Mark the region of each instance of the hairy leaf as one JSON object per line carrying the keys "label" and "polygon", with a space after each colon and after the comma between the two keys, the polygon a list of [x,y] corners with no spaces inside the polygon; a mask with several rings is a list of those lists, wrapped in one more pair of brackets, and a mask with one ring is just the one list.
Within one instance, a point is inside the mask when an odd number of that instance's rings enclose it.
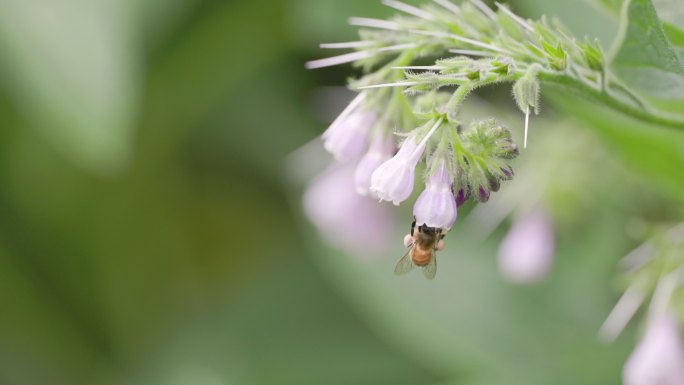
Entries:
{"label": "hairy leaf", "polygon": [[629,86],[649,96],[659,99],[684,99],[684,68],[664,31],[653,4],[648,0],[628,0],[623,4],[620,30],[613,49],[612,67],[617,75]]}

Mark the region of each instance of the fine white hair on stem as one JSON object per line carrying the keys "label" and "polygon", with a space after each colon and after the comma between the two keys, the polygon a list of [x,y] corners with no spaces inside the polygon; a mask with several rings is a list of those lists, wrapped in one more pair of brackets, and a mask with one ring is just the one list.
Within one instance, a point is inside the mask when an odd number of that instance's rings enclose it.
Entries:
{"label": "fine white hair on stem", "polygon": [[443,122],[443,118],[439,118],[431,128],[424,138],[421,141],[416,148],[416,152],[422,146],[424,147],[427,142],[439,126],[441,126],[442,122]]}
{"label": "fine white hair on stem", "polygon": [[315,60],[305,63],[305,68],[310,69],[314,69],[328,67],[348,63],[367,58],[372,56],[372,52],[368,51],[357,51],[359,52],[354,52],[335,56],[322,59]]}
{"label": "fine white hair on stem", "polygon": [[621,269],[627,272],[632,272],[642,267],[656,256],[656,250],[654,246],[649,242],[645,242],[640,245],[631,251],[620,260],[619,265]]}
{"label": "fine white hair on stem", "polygon": [[513,19],[524,28],[530,32],[534,32],[534,31],[533,27],[529,25],[526,21],[514,13],[507,7],[497,2],[495,3],[499,10],[503,11],[505,13]]}
{"label": "fine white hair on stem", "polygon": [[373,28],[392,30],[399,30],[400,28],[398,23],[390,21],[370,18],[358,17],[352,17],[348,19],[348,24],[355,26]]}
{"label": "fine white hair on stem", "polygon": [[390,68],[397,70],[442,70],[447,68],[448,67],[440,66],[395,66]]}
{"label": "fine white hair on stem", "polygon": [[[360,51],[344,54],[322,59],[310,61],[305,64],[305,68],[310,69],[314,69],[321,68],[343,64],[371,57],[375,54],[376,51],[368,50]],[[402,44],[384,47],[377,49],[377,52],[400,51],[406,49],[414,48],[417,44],[410,43]]]}
{"label": "fine white hair on stem", "polygon": [[399,82],[395,83],[388,83],[372,85],[358,87],[359,90],[372,89],[377,88],[398,87],[405,87],[417,85],[422,84],[419,82]]}
{"label": "fine white hair on stem", "polygon": [[379,48],[378,51],[383,51],[381,52],[409,49],[417,47],[418,45],[414,43],[407,43],[405,44],[401,44],[390,46]]}
{"label": "fine white hair on stem", "polygon": [[485,51],[469,50],[453,49],[449,49],[449,51],[448,52],[456,54],[471,56],[480,56],[484,57],[491,56],[491,54]]}
{"label": "fine white hair on stem", "polygon": [[648,312],[649,318],[654,318],[666,313],[675,290],[680,286],[684,280],[684,264],[673,271],[660,278],[652,296]]}
{"label": "fine white hair on stem", "polygon": [[494,51],[505,54],[509,54],[507,51],[493,45],[482,42],[464,37],[450,33],[429,31],[417,30],[411,30],[408,32],[430,36],[440,37],[453,39],[470,44],[476,46]]}
{"label": "fine white hair on stem", "polygon": [[366,96],[366,92],[360,92],[347,106],[338,116],[331,124],[330,127],[334,126],[345,119],[362,103]]}
{"label": "fine white hair on stem", "polygon": [[448,0],[432,0],[436,3],[446,9],[457,15],[459,14],[460,10],[456,5],[452,3]]}
{"label": "fine white hair on stem", "polygon": [[476,6],[479,10],[492,20],[496,21],[496,13],[491,10],[487,5],[480,0],[471,0],[471,3]]}
{"label": "fine white hair on stem", "polygon": [[319,48],[326,49],[341,49],[362,48],[371,46],[376,43],[370,41],[349,41],[351,42],[328,43],[321,43]]}
{"label": "fine white hair on stem", "polygon": [[434,16],[428,12],[418,8],[402,2],[395,0],[382,0],[382,3],[387,6],[406,13],[423,19],[430,20],[434,20]]}
{"label": "fine white hair on stem", "polygon": [[621,297],[602,325],[599,330],[599,337],[603,342],[608,343],[612,342],[617,338],[627,325],[643,302],[645,298],[644,294],[634,286],[630,286]]}
{"label": "fine white hair on stem", "polygon": [[527,146],[528,131],[529,121],[529,115],[530,111],[529,106],[527,106],[525,115],[525,119],[524,138],[524,148],[528,147]]}

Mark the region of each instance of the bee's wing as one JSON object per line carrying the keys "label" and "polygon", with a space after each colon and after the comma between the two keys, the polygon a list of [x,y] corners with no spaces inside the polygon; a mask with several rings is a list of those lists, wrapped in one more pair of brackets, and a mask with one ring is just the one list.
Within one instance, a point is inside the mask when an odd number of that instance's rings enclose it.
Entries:
{"label": "bee's wing", "polygon": [[424,267],[423,268],[423,273],[426,278],[431,280],[435,278],[436,274],[437,266],[436,259],[436,255],[433,255],[429,263]]}
{"label": "bee's wing", "polygon": [[395,275],[402,275],[407,273],[411,271],[413,267],[413,264],[411,260],[410,253],[411,248],[409,248],[409,249],[406,253],[398,262],[395,267],[394,271]]}

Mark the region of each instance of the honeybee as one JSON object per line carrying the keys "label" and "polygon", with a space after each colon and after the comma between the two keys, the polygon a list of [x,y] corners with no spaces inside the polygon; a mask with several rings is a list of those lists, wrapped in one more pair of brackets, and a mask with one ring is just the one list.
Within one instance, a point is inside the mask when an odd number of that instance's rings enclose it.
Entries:
{"label": "honeybee", "polygon": [[437,265],[435,252],[444,249],[444,242],[445,232],[442,228],[429,227],[424,224],[416,227],[415,219],[412,224],[410,234],[407,234],[404,240],[404,244],[408,249],[405,255],[399,261],[396,266],[394,271],[396,275],[400,275],[405,274],[412,270],[414,265],[422,268],[423,273],[426,278],[431,279],[435,278]]}

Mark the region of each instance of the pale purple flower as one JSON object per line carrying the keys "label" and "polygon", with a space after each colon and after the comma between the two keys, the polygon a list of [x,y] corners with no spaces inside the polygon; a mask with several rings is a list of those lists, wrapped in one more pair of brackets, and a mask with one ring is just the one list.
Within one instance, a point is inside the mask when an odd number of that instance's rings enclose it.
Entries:
{"label": "pale purple flower", "polygon": [[371,141],[368,151],[360,160],[356,168],[354,180],[357,193],[364,195],[369,195],[371,184],[371,177],[374,171],[383,163],[392,157],[394,150],[394,143],[391,136],[376,134]]}
{"label": "pale purple flower", "polygon": [[390,201],[397,205],[409,197],[413,189],[415,173],[415,168],[423,153],[427,142],[431,136],[440,125],[442,121],[438,120],[433,126],[424,138],[418,143],[416,139],[417,132],[410,136],[404,141],[396,155],[383,163],[374,171],[371,177],[371,186],[370,190],[381,200]]}
{"label": "pale purple flower", "polygon": [[433,174],[431,175],[426,183],[426,188],[417,199],[413,209],[413,214],[417,225],[425,225],[432,227],[446,229],[450,229],[456,220],[457,214],[457,207],[455,198],[452,189],[451,178],[444,162],[441,162]]}
{"label": "pale purple flower", "polygon": [[627,361],[623,369],[623,380],[625,385],[684,385],[684,347],[682,343],[678,320],[671,314],[664,314],[649,320],[645,334]]}
{"label": "pale purple flower", "polygon": [[368,140],[368,132],[376,120],[376,112],[363,110],[362,104],[365,94],[361,92],[349,105],[328,128],[322,135],[325,149],[329,152],[339,161],[344,162],[356,159],[361,156],[366,148]]}
{"label": "pale purple flower", "polygon": [[545,210],[538,209],[515,220],[510,229],[500,244],[498,255],[499,270],[504,277],[510,281],[518,283],[531,283],[542,280],[548,273],[552,264],[555,250],[553,226],[552,220]]}
{"label": "pale purple flower", "polygon": [[357,256],[369,256],[380,255],[386,252],[387,245],[391,244],[394,222],[391,210],[376,203],[375,199],[359,195],[354,188],[354,163],[341,164],[335,163],[311,182],[304,193],[303,202],[305,214],[325,239],[332,245]]}
{"label": "pale purple flower", "polygon": [[396,155],[390,159],[384,162],[372,173],[370,189],[380,200],[391,201],[396,205],[405,200],[409,197],[413,189],[415,173],[415,168],[422,155],[425,146],[420,147],[416,142],[414,137],[409,137],[404,141]]}

